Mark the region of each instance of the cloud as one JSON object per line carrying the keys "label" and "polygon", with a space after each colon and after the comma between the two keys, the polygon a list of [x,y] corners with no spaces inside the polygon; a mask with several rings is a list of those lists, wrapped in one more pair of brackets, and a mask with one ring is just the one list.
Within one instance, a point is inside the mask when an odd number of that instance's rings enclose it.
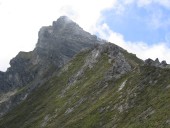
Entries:
{"label": "cloud", "polygon": [[[112,30],[110,28],[106,23],[101,24],[103,25],[98,26],[98,30],[97,30],[99,35],[106,40],[107,40],[118,45],[132,53],[134,53],[140,58],[144,60],[149,58],[154,59],[159,58],[162,62],[162,60],[166,60],[169,64],[170,62],[170,44],[169,46],[170,40],[170,33],[167,33],[165,36],[165,42],[156,42],[152,44],[147,44],[147,43],[142,41],[134,42],[125,40],[123,35]],[[152,29],[157,29],[161,28],[165,29],[169,28],[170,24],[170,20],[169,15],[165,14],[164,13],[161,9],[162,8],[157,8],[150,6],[146,7],[148,8],[143,8],[148,10],[148,16],[144,18],[146,19],[140,19],[143,21],[147,23],[151,30]],[[158,4],[167,8],[170,6],[170,1],[165,0],[159,1],[161,0],[136,0],[138,1],[130,0],[124,0],[121,4],[123,9],[120,10],[124,10],[120,12],[123,13],[127,11],[126,8],[131,4],[135,4],[135,1],[138,6],[138,7],[142,7],[153,4]],[[168,6],[166,5],[167,3],[168,5]]]}
{"label": "cloud", "polygon": [[138,0],[134,1],[130,0],[124,0],[127,1],[133,1],[129,3],[136,2],[136,4],[140,7],[147,6],[153,4],[157,4],[162,6],[168,9],[170,9],[170,1],[168,0]]}
{"label": "cloud", "polygon": [[103,19],[101,13],[105,10],[109,9],[116,4],[117,0],[109,0],[105,1],[101,0],[87,0],[85,1],[75,0],[31,0],[27,1],[19,0],[1,0],[2,3],[0,7],[0,35],[1,35],[0,40],[0,46],[1,44],[0,53],[0,70],[5,71],[8,66],[9,68],[9,63],[10,59],[14,57],[19,51],[29,51],[34,48],[37,41],[38,33],[39,29],[43,26],[49,26],[52,21],[57,20],[58,17],[62,15],[66,15],[75,21],[82,27],[87,31],[94,33],[96,25]]}
{"label": "cloud", "polygon": [[166,42],[169,43],[170,43],[170,33],[166,33],[165,38]]}
{"label": "cloud", "polygon": [[[162,60],[166,60],[169,64],[170,62],[170,46],[165,42],[160,42],[155,44],[149,45],[147,43],[143,42],[137,42],[125,41],[124,36],[119,33],[115,33],[117,32],[112,31],[106,23],[104,23],[99,29],[99,35],[105,39],[111,42],[116,44],[132,53],[134,53],[140,58],[144,60],[149,58],[154,59],[159,58],[162,62]],[[168,34],[167,36],[169,36]]]}
{"label": "cloud", "polygon": [[158,9],[156,10],[155,8],[154,14],[153,12],[150,16],[150,22],[148,22],[152,28],[157,29],[162,28],[166,29],[169,25],[170,27],[170,17],[165,14],[164,13],[162,10]]}
{"label": "cloud", "polygon": [[138,6],[140,7],[148,5],[152,3],[154,1],[152,0],[138,0],[137,3]]}
{"label": "cloud", "polygon": [[[55,20],[62,15],[66,15],[75,21],[85,30],[90,32],[93,34],[99,33],[97,34],[104,38],[117,44],[128,50],[131,52],[137,53],[138,56],[142,58],[150,57],[153,58],[157,56],[162,58],[162,59],[166,58],[170,60],[167,56],[170,56],[167,52],[169,49],[165,43],[159,43],[155,45],[150,46],[145,43],[141,42],[135,42],[125,41],[123,35],[122,35],[111,30],[110,29],[107,24],[103,24],[105,21],[103,14],[104,11],[111,9],[113,9],[116,14],[121,15],[126,11],[127,6],[133,4],[137,4],[143,7],[155,3],[159,4],[164,7],[169,8],[169,0],[109,0],[105,1],[101,0],[88,0],[84,1],[76,0],[32,0],[27,1],[19,0],[1,0],[0,12],[0,36],[1,34],[0,41],[1,46],[0,51],[0,70],[5,71],[8,66],[9,68],[9,63],[10,59],[14,57],[19,51],[29,51],[34,48],[37,41],[39,29],[43,26],[47,26]],[[167,25],[170,21],[163,20],[160,15],[160,21],[154,21],[156,18],[156,16],[152,16],[152,19],[158,27],[159,27],[165,24],[166,21]],[[154,52],[159,48],[160,48],[159,52]],[[147,55],[144,54],[143,51],[146,51]],[[149,52],[149,51],[153,51],[153,55]],[[160,55],[157,54],[161,51]],[[163,21],[164,21],[161,25],[160,23]]]}
{"label": "cloud", "polygon": [[170,1],[168,0],[154,0],[163,6],[169,9],[170,9]]}

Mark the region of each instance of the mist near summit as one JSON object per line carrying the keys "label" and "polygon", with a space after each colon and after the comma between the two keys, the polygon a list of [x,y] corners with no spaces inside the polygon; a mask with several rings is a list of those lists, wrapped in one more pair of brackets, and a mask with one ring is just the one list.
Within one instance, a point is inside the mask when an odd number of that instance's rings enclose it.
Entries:
{"label": "mist near summit", "polygon": [[102,38],[118,45],[126,49],[130,52],[134,53],[142,59],[152,58],[153,59],[158,58],[161,60],[165,60],[170,64],[170,41],[169,43],[170,34],[170,1],[166,0],[159,1],[157,0],[108,0],[107,1],[97,0],[90,1],[90,0],[83,1],[73,0],[46,0],[42,1],[38,0],[35,1],[31,0],[27,1],[17,0],[14,1],[10,0],[0,0],[0,19],[1,17],[0,26],[0,43],[1,47],[0,52],[0,70],[5,72],[9,65],[9,61],[18,54],[19,51],[30,51],[34,48],[38,38],[38,33],[39,29],[43,26],[48,26],[53,21],[57,19],[62,15],[65,15],[69,17],[74,21],[80,25],[83,29]]}

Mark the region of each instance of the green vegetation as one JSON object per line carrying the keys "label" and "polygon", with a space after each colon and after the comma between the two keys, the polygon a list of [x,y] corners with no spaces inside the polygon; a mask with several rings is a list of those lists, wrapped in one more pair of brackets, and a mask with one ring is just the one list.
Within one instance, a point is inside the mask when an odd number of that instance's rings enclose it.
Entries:
{"label": "green vegetation", "polygon": [[[40,87],[35,90],[28,98],[2,118],[0,120],[0,128],[38,128],[42,127],[49,128],[101,128],[99,127],[110,128],[114,127],[123,128],[166,128],[170,127],[170,113],[169,109],[170,105],[170,70],[146,66],[139,66],[143,62],[133,55],[126,52],[124,52],[124,56],[135,70],[123,75],[118,79],[106,80],[105,77],[109,69],[113,66],[109,62],[107,52],[102,54],[92,68],[86,67],[84,66],[86,59],[92,51],[86,50],[77,55],[66,65],[61,69],[59,74],[55,75]],[[79,72],[82,68],[83,70],[82,74],[77,79],[73,79]],[[125,87],[120,90],[118,89],[125,81]],[[71,79],[73,82],[70,84]]]}

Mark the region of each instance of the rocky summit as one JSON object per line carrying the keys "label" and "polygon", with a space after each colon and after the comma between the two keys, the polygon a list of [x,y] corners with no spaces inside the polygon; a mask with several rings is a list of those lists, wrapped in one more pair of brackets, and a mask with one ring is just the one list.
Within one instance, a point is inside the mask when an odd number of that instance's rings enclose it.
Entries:
{"label": "rocky summit", "polygon": [[38,36],[38,42],[34,50],[30,52],[21,52],[14,58],[10,62],[11,67],[5,72],[0,72],[0,90],[1,96],[3,100],[4,95],[8,94],[9,92],[13,94],[18,90],[25,88],[29,88],[24,90],[26,91],[15,98],[14,100],[15,95],[11,100],[7,95],[8,98],[4,101],[7,101],[8,102],[3,102],[0,106],[0,115],[2,115],[12,106],[21,101],[36,87],[42,83],[55,72],[68,62],[72,57],[83,49],[88,48],[93,48],[96,44],[100,44],[103,42],[100,40],[98,40],[96,36],[90,34],[90,33],[86,32],[74,22],[66,16],[61,16],[58,20],[53,22],[52,26],[42,27],[39,32]]}
{"label": "rocky summit", "polygon": [[100,39],[93,35],[85,31],[69,18],[65,16],[61,16],[58,20],[53,22],[51,26],[43,27],[40,30],[38,36],[39,36],[37,44],[34,50],[30,52],[21,52],[14,58],[10,62],[11,67],[5,72],[0,72],[0,127],[5,128],[166,128],[170,128],[170,113],[169,109],[170,103],[170,65],[163,61],[148,59],[144,61],[136,57],[136,55],[128,52],[122,48],[112,43]]}

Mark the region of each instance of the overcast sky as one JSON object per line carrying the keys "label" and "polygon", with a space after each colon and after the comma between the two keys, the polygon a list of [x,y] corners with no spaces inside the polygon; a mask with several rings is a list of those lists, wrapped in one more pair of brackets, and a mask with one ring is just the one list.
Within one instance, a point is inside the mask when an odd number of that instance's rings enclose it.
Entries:
{"label": "overcast sky", "polygon": [[52,21],[57,20],[60,16],[64,15],[68,16],[73,20],[79,24],[84,30],[88,31],[93,34],[96,34],[101,37],[126,49],[130,52],[137,54],[137,56],[143,59],[151,58],[154,59],[158,57],[161,60],[165,60],[170,64],[170,0],[87,0],[83,1],[79,0],[0,0],[0,70],[5,71],[9,65],[9,60],[16,56],[19,51],[29,51],[33,50],[37,42],[39,29],[43,26],[47,26],[52,24]]}

